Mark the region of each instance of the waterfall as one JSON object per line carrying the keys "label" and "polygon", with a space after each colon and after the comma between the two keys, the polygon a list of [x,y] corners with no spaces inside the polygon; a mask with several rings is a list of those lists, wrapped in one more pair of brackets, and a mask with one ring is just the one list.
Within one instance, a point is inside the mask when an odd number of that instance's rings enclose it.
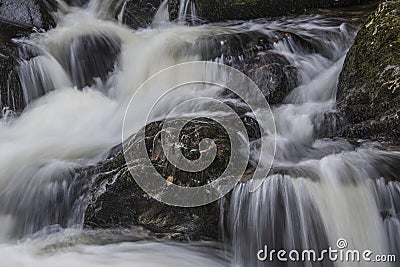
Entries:
{"label": "waterfall", "polygon": [[178,21],[181,23],[185,23],[187,21],[191,22],[194,26],[198,20],[198,16],[196,6],[196,4],[194,0],[180,0],[179,11]]}
{"label": "waterfall", "polygon": [[[230,214],[230,223],[233,239],[233,249],[237,266],[242,266],[248,264],[252,266],[266,266],[254,256],[254,252],[266,245],[272,248],[290,250],[294,249],[301,250],[312,249],[320,252],[330,246],[335,248],[337,240],[344,238],[349,241],[349,248],[356,248],[362,251],[367,249],[383,255],[393,254],[398,255],[399,236],[398,231],[399,219],[395,212],[394,200],[399,196],[399,184],[395,182],[387,183],[383,180],[391,177],[378,178],[376,167],[370,165],[373,160],[391,160],[391,154],[359,150],[359,151],[330,156],[317,161],[313,160],[282,169],[280,174],[271,175],[257,192],[253,193],[249,192],[250,185],[242,185],[235,189]],[[323,266],[348,266],[348,263],[333,263],[325,262]],[[354,266],[367,266],[368,263],[360,263]],[[304,265],[294,264],[292,266],[308,266],[305,262]],[[386,210],[389,215],[382,215]]]}
{"label": "waterfall", "polygon": [[[74,8],[61,16],[57,27],[45,33],[35,34],[23,41],[34,51],[21,57],[18,71],[27,107],[20,116],[9,114],[0,120],[0,256],[7,266],[72,266],[98,266],[105,265],[130,266],[133,262],[145,266],[320,266],[350,266],[343,262],[297,263],[260,262],[256,253],[266,245],[275,249],[313,249],[320,251],[330,246],[335,248],[338,239],[347,239],[349,248],[368,249],[378,254],[400,254],[400,194],[399,169],[400,155],[375,143],[355,142],[329,137],[328,133],[336,132],[340,120],[336,110],[336,86],[346,53],[353,41],[357,31],[351,20],[314,15],[245,22],[212,24],[195,27],[184,25],[188,18],[192,25],[198,20],[194,0],[180,0],[178,24],[169,23],[168,27],[157,27],[135,31],[108,19],[109,10],[117,10],[125,1],[92,1],[87,8]],[[249,75],[267,77],[263,92],[267,98],[282,86],[289,88],[281,101],[272,107],[277,129],[276,154],[271,173],[265,177],[257,190],[253,190],[257,181],[250,181],[237,185],[230,196],[221,202],[226,205],[221,212],[226,252],[213,242],[178,244],[168,241],[153,242],[148,231],[138,227],[126,230],[91,230],[84,227],[85,211],[97,177],[103,174],[89,171],[108,157],[110,149],[121,144],[121,131],[129,102],[143,83],[162,70],[180,63],[207,60],[240,68]],[[167,99],[151,120],[162,120],[178,105],[192,96],[210,97],[234,106],[243,113],[249,113],[245,105],[234,96],[217,90],[196,90],[188,86],[185,93],[177,93]],[[132,132],[139,131],[146,122],[147,114],[167,85],[188,75],[184,70],[168,77],[141,93],[142,98],[132,104],[135,111],[129,123]],[[152,24],[162,26],[169,22],[168,1],[163,1]],[[200,112],[201,104],[196,104],[187,113],[204,116],[209,110]],[[255,139],[250,160],[256,162],[259,155]],[[369,266],[363,262],[351,266]],[[221,111],[211,110],[220,115]]]}
{"label": "waterfall", "polygon": [[170,21],[169,17],[168,4],[169,0],[164,0],[159,7],[155,16],[152,23],[154,27],[165,25],[169,23]]}
{"label": "waterfall", "polygon": [[[278,148],[272,172],[265,180],[258,191],[252,192],[252,182],[240,185],[233,191],[228,220],[228,233],[232,236],[233,266],[349,266],[349,262],[280,262],[276,259],[272,262],[261,262],[254,252],[267,246],[272,249],[289,251],[294,250],[312,250],[320,252],[329,247],[337,248],[337,241],[341,239],[348,241],[348,247],[362,251],[369,250],[382,255],[398,255],[398,247],[400,236],[397,232],[400,220],[395,203],[399,194],[398,169],[400,153],[384,152],[368,147],[355,149],[352,145],[346,142],[318,139],[317,131],[324,127],[328,130],[336,124],[335,120],[320,125],[326,114],[334,113],[337,83],[343,63],[346,46],[352,43],[342,37],[354,35],[346,25],[342,24],[336,29],[344,35],[337,39],[326,39],[319,47],[330,47],[330,56],[308,53],[292,39],[275,45],[274,50],[286,56],[293,66],[297,66],[302,84],[296,88],[285,98],[285,105],[273,109],[276,121],[278,134]],[[375,266],[374,263],[350,263],[351,266]],[[308,36],[314,36],[312,25],[308,24]],[[297,28],[300,33],[307,23]],[[392,266],[389,262],[382,266]]]}
{"label": "waterfall", "polygon": [[88,9],[95,13],[101,18],[106,19],[110,19],[114,18],[123,7],[126,1],[127,0],[90,0],[89,3]]}
{"label": "waterfall", "polygon": [[[180,0],[179,5],[178,17],[177,20],[178,24],[184,24],[188,23],[192,25],[196,25],[199,19],[197,12],[196,5],[194,0]],[[170,16],[168,7],[170,0],[164,0],[158,9],[153,21],[153,26],[158,26],[167,25],[170,21]]]}
{"label": "waterfall", "polygon": [[25,60],[20,63],[19,70],[19,75],[21,83],[22,88],[24,93],[25,103],[28,104],[34,100],[57,88],[71,87],[72,83],[64,70],[56,60],[50,55],[42,55],[33,58],[29,60]]}

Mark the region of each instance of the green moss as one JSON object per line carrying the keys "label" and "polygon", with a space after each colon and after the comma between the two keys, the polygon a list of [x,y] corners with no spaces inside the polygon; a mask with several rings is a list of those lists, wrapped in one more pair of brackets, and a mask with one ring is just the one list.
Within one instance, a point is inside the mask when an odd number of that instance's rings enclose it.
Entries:
{"label": "green moss", "polygon": [[[341,109],[345,117],[350,124],[358,124],[367,122],[372,120],[379,121],[383,121],[388,117],[397,113],[400,109],[400,92],[399,88],[400,74],[400,44],[399,40],[400,32],[400,0],[393,0],[391,1],[382,1],[377,11],[368,18],[364,26],[361,28],[353,46],[348,54],[340,80],[338,94],[338,98]],[[396,128],[391,129],[386,127],[380,133],[378,129],[373,133],[366,132],[364,136],[355,136],[357,137],[368,138],[372,135],[377,136],[388,136],[396,137]],[[393,127],[396,127],[396,123],[393,123]]]}

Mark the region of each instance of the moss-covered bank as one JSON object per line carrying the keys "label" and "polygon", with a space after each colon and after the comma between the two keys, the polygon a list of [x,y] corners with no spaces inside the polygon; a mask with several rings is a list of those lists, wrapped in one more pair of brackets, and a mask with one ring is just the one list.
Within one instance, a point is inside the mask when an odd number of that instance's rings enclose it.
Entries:
{"label": "moss-covered bank", "polygon": [[400,0],[383,1],[376,12],[370,16],[360,30],[354,44],[348,54],[341,74],[338,91],[338,104],[347,124],[343,131],[344,136],[356,138],[384,140],[398,143],[400,135],[400,80]]}

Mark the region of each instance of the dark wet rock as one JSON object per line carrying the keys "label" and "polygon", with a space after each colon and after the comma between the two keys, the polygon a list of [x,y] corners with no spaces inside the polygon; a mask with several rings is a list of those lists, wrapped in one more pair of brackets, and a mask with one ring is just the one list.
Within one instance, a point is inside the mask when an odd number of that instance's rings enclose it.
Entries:
{"label": "dark wet rock", "polygon": [[[159,236],[182,240],[218,240],[222,237],[219,228],[220,204],[215,202],[205,206],[193,208],[180,208],[167,205],[153,199],[140,188],[135,181],[135,176],[140,177],[144,175],[148,177],[149,173],[158,172],[166,179],[166,184],[171,183],[187,187],[195,187],[208,184],[219,177],[225,170],[231,155],[229,138],[224,128],[217,123],[208,119],[196,119],[188,124],[183,130],[180,139],[182,143],[182,153],[189,159],[197,159],[200,153],[199,148],[200,137],[208,137],[214,140],[218,150],[214,161],[205,171],[198,173],[190,173],[179,170],[167,160],[161,148],[160,135],[163,123],[159,122],[152,123],[146,127],[146,145],[148,156],[154,166],[145,168],[141,160],[135,161],[130,173],[120,146],[116,147],[112,152],[108,160],[88,172],[93,173],[100,173],[94,178],[95,182],[93,187],[92,200],[86,211],[85,218],[86,225],[95,228],[113,228],[118,227],[129,228],[135,226],[141,226]],[[243,118],[249,135],[256,137],[257,133],[255,121]],[[129,148],[135,148],[141,137],[135,137],[130,143]]]}
{"label": "dark wet rock", "polygon": [[55,26],[55,23],[51,15],[52,6],[51,1],[41,0],[26,0],[22,1],[8,0],[0,0],[0,19],[2,19],[39,28],[48,29]]}
{"label": "dark wet rock", "polygon": [[25,106],[23,94],[17,70],[19,54],[19,45],[12,39],[26,37],[32,32],[32,28],[28,26],[15,23],[6,22],[0,20],[0,70],[1,74],[0,81],[0,111],[4,109],[4,111],[20,112]]}
{"label": "dark wet rock", "polygon": [[314,127],[314,136],[317,138],[330,138],[335,137],[337,136],[337,132],[343,127],[343,120],[341,116],[340,117],[340,113],[335,110],[331,110],[323,113],[319,113],[314,115],[312,119],[312,120]]}
{"label": "dark wet rock", "polygon": [[342,134],[348,137],[367,139],[381,139],[399,143],[400,131],[400,17],[400,0],[383,1],[376,12],[370,16],[360,30],[353,46],[347,56],[343,71],[341,74],[338,91],[338,101],[340,109],[347,123]]}
{"label": "dark wet rock", "polygon": [[[261,0],[192,0],[194,2],[199,22],[218,22],[230,20],[245,20],[278,16],[300,13],[307,9],[318,8],[343,7],[370,2],[374,2],[369,0],[321,0],[317,1],[289,0],[282,1],[276,0],[265,1]],[[125,7],[125,12],[123,18],[125,24],[133,28],[145,27],[150,26],[159,6],[164,1],[160,0],[128,0]],[[174,21],[179,19],[181,0],[168,0],[169,20]],[[186,19],[189,24],[193,21]],[[193,14],[188,14],[189,17]]]}
{"label": "dark wet rock", "polygon": [[89,0],[64,0],[65,3],[70,6],[75,6],[82,7],[88,4]]}
{"label": "dark wet rock", "polygon": [[123,15],[123,23],[133,28],[137,28],[150,26],[155,15],[161,3],[161,0],[128,0],[125,5],[125,11]]}
{"label": "dark wet rock", "polygon": [[94,84],[94,78],[100,78],[104,81],[108,76],[109,73],[113,71],[117,60],[121,50],[121,41],[116,35],[108,34],[93,34],[91,35],[85,35],[77,37],[71,40],[71,42],[66,45],[61,53],[62,56],[58,59],[61,64],[68,72],[74,85],[78,86],[78,88],[83,88]]}
{"label": "dark wet rock", "polygon": [[[197,0],[195,1],[197,8],[199,17],[207,21],[214,22],[229,20],[247,20],[252,19],[286,15],[301,12],[306,9],[317,8],[340,7],[364,3],[369,1],[357,0],[320,0],[316,1],[312,0],[308,1],[296,0],[272,0],[268,1],[260,0]],[[173,3],[177,1],[170,1]],[[176,17],[172,17],[173,20]]]}
{"label": "dark wet rock", "polygon": [[281,104],[283,100],[294,88],[298,86],[298,72],[284,56],[272,51],[275,44],[279,42],[293,42],[305,53],[314,53],[316,49],[313,44],[297,35],[290,33],[278,31],[272,31],[267,34],[258,31],[240,32],[239,33],[225,34],[203,37],[197,40],[193,47],[190,47],[190,51],[200,54],[204,60],[218,60],[243,72],[251,78],[259,87],[268,101],[272,105]]}
{"label": "dark wet rock", "polygon": [[208,60],[212,60],[218,58],[220,58],[234,66],[243,68],[243,65],[247,58],[251,57],[255,52],[270,50],[273,48],[274,38],[269,37],[269,36],[258,31],[249,31],[247,32],[235,32],[228,34],[216,34],[212,36],[207,36],[199,38],[194,45],[195,51],[201,54],[203,59]]}
{"label": "dark wet rock", "polygon": [[217,34],[209,36],[200,37],[193,46],[190,47],[190,50],[201,55],[204,60],[212,60],[219,58],[225,61],[225,63],[241,69],[245,68],[244,64],[250,63],[259,64],[259,66],[274,63],[282,63],[287,64],[287,60],[281,55],[271,53],[265,56],[260,56],[259,52],[264,52],[272,50],[277,43],[292,44],[288,47],[296,47],[297,51],[303,53],[314,53],[321,50],[321,46],[316,44],[311,39],[293,33],[269,29],[267,27],[265,31],[248,31]]}
{"label": "dark wet rock", "polygon": [[263,94],[266,98],[270,105],[274,105],[281,104],[286,96],[296,87],[298,86],[297,77],[298,73],[296,68],[291,66],[289,62],[283,56],[269,52],[259,52],[256,57],[252,59],[253,62],[246,65],[245,73],[254,81],[261,90]]}

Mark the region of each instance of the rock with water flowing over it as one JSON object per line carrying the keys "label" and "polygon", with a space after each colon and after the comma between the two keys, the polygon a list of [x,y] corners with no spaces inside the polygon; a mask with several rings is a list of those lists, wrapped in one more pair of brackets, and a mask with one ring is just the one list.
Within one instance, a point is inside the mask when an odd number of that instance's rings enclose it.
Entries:
{"label": "rock with water flowing over it", "polygon": [[192,49],[199,52],[204,60],[216,60],[233,67],[241,71],[252,79],[260,89],[270,105],[282,104],[284,99],[294,88],[298,86],[298,71],[296,67],[292,66],[288,59],[284,56],[273,51],[275,43],[294,42],[300,49],[306,53],[316,52],[316,49],[312,43],[295,34],[277,30],[272,32],[268,35],[260,31],[252,31],[228,34],[219,34],[212,36],[208,36],[197,39]]}
{"label": "rock with water flowing over it", "polygon": [[245,73],[255,82],[260,89],[270,105],[274,105],[281,104],[286,96],[298,85],[297,77],[298,73],[296,68],[290,65],[290,63],[282,56],[278,54],[274,54],[273,52],[259,52],[255,58],[254,56],[254,62],[246,65]]}
{"label": "rock with water flowing over it", "polygon": [[376,12],[370,16],[360,30],[353,46],[348,54],[340,79],[338,91],[338,102],[343,115],[347,123],[343,130],[343,134],[349,137],[367,139],[382,139],[394,142],[399,142],[400,132],[400,37],[400,0],[383,1]]}
{"label": "rock with water flowing over it", "polygon": [[[224,172],[231,157],[230,142],[226,130],[217,123],[208,119],[196,119],[187,125],[184,129],[180,139],[182,147],[182,153],[189,159],[197,159],[202,152],[199,148],[199,142],[205,137],[213,139],[218,150],[214,162],[204,171],[197,173],[191,173],[180,170],[167,160],[162,149],[160,136],[163,126],[163,122],[156,122],[149,124],[146,128],[146,141],[147,152],[153,166],[145,166],[140,159],[131,166],[129,172],[121,146],[114,148],[109,159],[85,173],[100,173],[94,177],[95,182],[92,193],[92,199],[85,213],[85,225],[96,228],[110,228],[121,227],[126,228],[141,226],[160,237],[170,238],[182,240],[220,240],[219,222],[220,214],[220,204],[216,202],[201,207],[187,208],[174,207],[164,204],[153,199],[138,186],[134,177],[149,176],[149,173],[157,172],[165,178],[166,184],[173,183],[180,186],[189,187],[197,187],[211,183]],[[243,118],[244,123],[250,137],[254,139],[258,137],[257,125],[254,120]],[[135,137],[130,142],[135,149],[137,143],[143,141],[140,135]]]}
{"label": "rock with water flowing over it", "polygon": [[94,84],[97,77],[104,81],[106,80],[109,74],[113,71],[121,51],[121,41],[117,35],[111,34],[100,33],[96,34],[86,34],[72,38],[71,41],[64,46],[57,47],[57,49],[61,49],[61,53],[56,57],[60,63],[68,73],[71,79],[72,83],[81,89]]}
{"label": "rock with water flowing over it", "polygon": [[54,4],[52,1],[38,0],[25,0],[21,1],[11,0],[0,0],[0,19],[2,19],[17,23],[23,24],[39,28],[48,29],[55,26],[55,23],[51,15],[51,10],[54,10]]}

